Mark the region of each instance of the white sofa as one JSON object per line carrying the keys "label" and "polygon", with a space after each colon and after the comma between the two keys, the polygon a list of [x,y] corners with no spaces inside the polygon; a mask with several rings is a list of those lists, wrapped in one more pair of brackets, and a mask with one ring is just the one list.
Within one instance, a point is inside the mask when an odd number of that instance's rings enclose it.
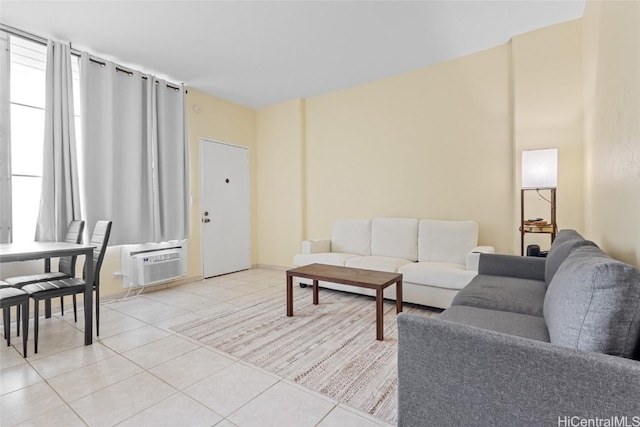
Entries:
{"label": "white sofa", "polygon": [[[403,273],[403,301],[435,307],[448,308],[456,294],[476,276],[480,253],[495,253],[492,246],[477,246],[478,224],[472,221],[448,221],[406,218],[378,218],[374,219],[345,219],[334,222],[331,238],[302,241],[302,253],[294,256],[293,262],[296,267],[316,263],[392,272]],[[369,295],[374,295],[372,290],[320,281],[319,286]],[[385,298],[395,299],[395,285],[385,289]],[[310,284],[309,280],[299,279],[299,283]]]}

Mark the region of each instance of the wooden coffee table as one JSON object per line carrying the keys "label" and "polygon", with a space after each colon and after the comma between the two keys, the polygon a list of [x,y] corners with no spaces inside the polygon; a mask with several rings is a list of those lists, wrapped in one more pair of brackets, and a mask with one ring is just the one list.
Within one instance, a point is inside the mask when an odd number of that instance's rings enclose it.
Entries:
{"label": "wooden coffee table", "polygon": [[317,305],[319,301],[319,289],[318,284],[319,280],[376,290],[376,340],[383,340],[383,290],[395,282],[396,286],[396,313],[402,312],[402,274],[337,266],[318,264],[313,264],[286,271],[287,285],[287,317],[293,316],[293,276],[313,280],[313,304]]}

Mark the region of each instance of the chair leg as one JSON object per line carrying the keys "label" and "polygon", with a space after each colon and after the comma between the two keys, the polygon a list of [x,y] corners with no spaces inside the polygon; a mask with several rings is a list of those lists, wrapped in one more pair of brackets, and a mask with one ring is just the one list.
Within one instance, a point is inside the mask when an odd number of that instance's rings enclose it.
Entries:
{"label": "chair leg", "polygon": [[22,338],[23,342],[23,355],[26,359],[27,355],[27,345],[28,337],[29,317],[28,312],[29,314],[29,300],[28,297],[22,305],[23,313],[22,318],[23,334]]}
{"label": "chair leg", "polygon": [[4,307],[2,308],[3,314],[3,320],[4,334],[5,338],[7,341],[7,346],[10,346],[10,307]]}
{"label": "chair leg", "polygon": [[16,308],[16,315],[17,333],[18,338],[20,335],[20,327],[21,309],[21,305],[17,305]]}
{"label": "chair leg", "polygon": [[60,298],[60,306],[61,316],[64,316],[64,298],[62,295]]}
{"label": "chair leg", "polygon": [[95,297],[96,317],[96,335],[99,336],[100,316],[100,302],[99,291],[99,287],[95,288],[96,299]]}
{"label": "chair leg", "polygon": [[77,322],[77,309],[76,294],[72,295],[73,304],[74,318],[74,322],[78,323]]}
{"label": "chair leg", "polygon": [[37,354],[38,350],[38,344],[39,322],[39,301],[38,299],[34,299],[34,305],[35,303],[34,312],[34,353]]}

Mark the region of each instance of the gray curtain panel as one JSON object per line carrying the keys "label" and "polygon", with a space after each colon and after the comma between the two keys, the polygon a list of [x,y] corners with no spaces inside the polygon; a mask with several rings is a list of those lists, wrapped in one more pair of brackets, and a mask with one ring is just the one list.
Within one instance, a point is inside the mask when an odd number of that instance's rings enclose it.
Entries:
{"label": "gray curtain panel", "polygon": [[79,179],[77,162],[70,47],[59,42],[48,40],[47,48],[45,118],[45,130],[43,152],[43,165],[42,186],[35,241],[63,241],[70,220],[80,219],[80,202]]}
{"label": "gray curtain panel", "polygon": [[174,88],[168,86],[166,81],[149,76],[147,82],[151,87],[147,90],[156,96],[151,98],[154,102],[149,110],[154,112],[153,117],[155,121],[154,132],[151,138],[154,156],[154,180],[156,184],[154,190],[155,212],[157,216],[155,232],[156,241],[164,241],[178,239],[185,239],[188,235],[188,162],[187,149],[185,99],[184,87]]}
{"label": "gray curtain panel", "polygon": [[114,221],[110,244],[115,245],[154,242],[186,238],[188,222],[187,162],[184,111],[184,90],[181,86],[177,91],[151,76],[145,76],[134,70],[127,72],[118,71],[114,63],[107,61],[102,65],[91,60],[88,54],[82,53],[80,65],[80,78],[82,115],[82,154],[83,212],[89,231],[98,220],[106,219]]}

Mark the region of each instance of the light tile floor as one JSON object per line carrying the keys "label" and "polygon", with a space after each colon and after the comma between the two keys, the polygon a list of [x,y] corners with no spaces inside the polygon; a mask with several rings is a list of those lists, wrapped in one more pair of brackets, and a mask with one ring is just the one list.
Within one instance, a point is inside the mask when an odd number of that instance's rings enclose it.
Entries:
{"label": "light tile floor", "polygon": [[21,349],[21,338],[15,337],[15,324],[12,325],[12,346],[0,345],[0,426],[11,426],[171,426],[322,426],[379,426],[385,423],[306,388],[226,354],[176,334],[170,330],[172,326],[245,305],[271,295],[282,295],[284,308],[285,272],[263,269],[253,269],[233,274],[142,294],[128,299],[105,301],[101,308],[101,334],[91,346],[83,346],[83,313],[78,313],[78,323],[74,323],[72,312],[40,320],[39,354],[33,355],[33,341],[29,342],[29,357],[25,360],[16,349]]}

